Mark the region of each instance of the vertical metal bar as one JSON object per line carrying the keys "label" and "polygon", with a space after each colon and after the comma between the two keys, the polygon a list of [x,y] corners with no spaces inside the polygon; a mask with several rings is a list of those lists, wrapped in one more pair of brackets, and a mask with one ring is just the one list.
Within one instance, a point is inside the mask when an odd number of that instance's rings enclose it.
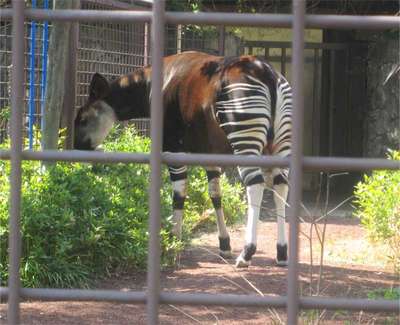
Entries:
{"label": "vertical metal bar", "polygon": [[[74,122],[76,101],[76,87],[77,61],[78,57],[77,53],[78,49],[79,23],[73,22],[71,28],[71,33],[69,39],[69,48],[68,67],[68,71],[66,75],[68,79],[66,83],[66,94],[68,94],[65,101],[64,106],[66,114],[66,124],[67,130],[66,145],[66,149],[73,149]],[[80,0],[74,0],[73,7],[72,9],[81,9]]]}
{"label": "vertical metal bar", "polygon": [[143,61],[143,65],[145,66],[149,64],[149,25],[148,23],[144,23],[144,27],[143,44],[143,55],[144,57]]}
{"label": "vertical metal bar", "polygon": [[335,50],[331,50],[330,52],[329,75],[329,81],[330,79],[329,86],[329,115],[328,113],[329,119],[329,136],[328,140],[329,156],[335,155],[334,154],[333,142],[334,132],[333,128],[334,126],[334,121],[335,99],[335,87],[334,83],[335,77],[335,71],[334,67],[335,63],[335,54],[336,54]]}
{"label": "vertical metal bar", "polygon": [[317,107],[318,86],[320,83],[318,79],[318,63],[319,49],[314,49],[313,68],[313,78],[312,83],[313,87],[312,96],[312,118],[312,144],[311,152],[313,156],[316,152],[318,154],[315,149],[318,148],[318,143],[319,135],[318,131],[319,119],[319,107]]}
{"label": "vertical metal bar", "polygon": [[19,277],[21,237],[20,230],[21,180],[22,126],[22,114],[24,87],[24,8],[24,1],[17,0],[13,0],[12,33],[12,69],[11,112],[11,146],[10,157],[11,165],[10,188],[10,214],[9,229],[10,233],[9,238],[9,277],[8,281],[9,285],[8,316],[8,320],[10,324],[19,324],[20,309],[19,311],[20,293],[20,275]]}
{"label": "vertical metal bar", "polygon": [[286,77],[286,48],[284,47],[280,50],[282,51],[281,54],[281,74]]}
{"label": "vertical metal bar", "polygon": [[345,96],[345,101],[346,105],[345,109],[347,118],[346,133],[345,144],[346,146],[345,151],[346,155],[354,156],[354,154],[352,148],[352,123],[353,119],[352,112],[349,99],[349,95],[351,92],[351,87],[350,76],[351,72],[350,59],[350,49],[346,47],[345,54],[345,85],[346,89]]}
{"label": "vertical metal bar", "polygon": [[269,55],[270,49],[269,47],[264,47],[264,56],[266,61],[268,62],[270,58],[270,53]]}
{"label": "vertical metal bar", "polygon": [[147,296],[147,314],[148,324],[158,324],[158,317],[160,294],[160,239],[159,235],[160,231],[160,211],[161,165],[161,158],[163,131],[163,100],[162,96],[163,70],[164,31],[165,27],[164,21],[165,7],[165,1],[163,0],[153,2],[152,33],[152,81],[151,120],[151,137],[152,141],[151,145],[150,164],[151,171],[150,180],[150,207],[149,230],[150,235],[149,242],[149,250],[147,268],[147,285],[148,289]]}
{"label": "vertical metal bar", "polygon": [[304,60],[304,34],[305,4],[305,0],[293,0],[293,17],[292,64],[293,103],[292,122],[292,151],[290,167],[291,172],[290,179],[290,211],[289,218],[290,222],[289,243],[289,262],[287,287],[288,295],[288,303],[287,308],[288,320],[288,324],[295,325],[298,323],[299,302],[298,263],[298,253],[299,245],[298,241],[299,229],[298,215],[302,193],[302,181],[303,177],[302,173],[303,145],[303,118],[304,105],[303,82]]}
{"label": "vertical metal bar", "polygon": [[181,53],[182,51],[182,25],[180,24],[178,25],[176,30],[177,34],[177,38],[176,53]]}
{"label": "vertical metal bar", "polygon": [[219,36],[218,39],[218,52],[220,56],[224,56],[225,52],[225,26],[219,26],[218,29]]}
{"label": "vertical metal bar", "polygon": [[[30,44],[29,59],[29,68],[30,66],[29,75],[29,95],[28,128],[29,145],[29,149],[33,149],[33,126],[35,122],[35,116],[34,118],[35,110],[35,59],[36,27],[36,23],[33,19],[31,22]],[[36,8],[36,0],[32,0],[32,8]]]}

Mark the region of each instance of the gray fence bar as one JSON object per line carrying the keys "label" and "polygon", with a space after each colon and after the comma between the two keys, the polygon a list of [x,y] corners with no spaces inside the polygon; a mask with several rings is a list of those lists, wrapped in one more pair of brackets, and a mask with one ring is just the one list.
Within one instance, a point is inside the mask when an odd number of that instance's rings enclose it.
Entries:
{"label": "gray fence bar", "polygon": [[21,36],[24,35],[24,1],[13,0],[12,33],[12,77],[11,110],[11,145],[10,158],[11,164],[10,187],[10,192],[9,249],[9,288],[8,319],[11,324],[19,324],[20,308],[19,304],[20,298],[20,276],[19,272],[20,266],[21,242],[20,225],[21,191],[21,174],[22,170],[21,166],[22,154],[22,112],[24,93],[24,38]]}
{"label": "gray fence bar", "polygon": [[389,312],[400,313],[400,305],[398,301],[394,300],[377,299],[373,300],[364,299],[348,298],[337,298],[319,297],[300,297],[300,304],[301,308],[306,309],[321,309],[338,310],[342,309],[347,310],[355,310],[374,311]]}
{"label": "gray fence bar", "polygon": [[[25,18],[40,21],[54,21],[77,22],[83,22],[85,23],[107,21],[105,22],[125,23],[150,22],[152,16],[151,11],[136,11],[114,10],[111,11],[107,10],[86,10],[56,9],[51,11],[42,9],[25,9]],[[11,9],[5,9],[0,11],[0,19],[11,19]]]}
{"label": "gray fence bar", "polygon": [[[256,157],[242,156],[224,155],[173,153],[168,153],[165,152],[161,154],[163,163],[170,164],[203,165],[238,166],[283,167],[289,167],[289,159],[274,156]],[[143,153],[116,153],[96,151],[91,152],[89,151],[67,150],[63,151],[49,150],[43,151],[22,151],[22,158],[26,160],[59,161],[82,162],[113,163],[149,163],[149,154]],[[395,170],[400,169],[400,161],[377,158],[356,158],[334,157],[312,157],[303,157],[303,169],[309,171],[365,171],[385,169],[388,170]],[[10,160],[10,151],[4,150],[0,150],[0,159],[6,160]]]}
{"label": "gray fence bar", "polygon": [[303,164],[306,170],[334,171],[368,171],[378,169],[382,169],[395,170],[400,169],[400,161],[384,159],[380,158],[356,158],[334,157],[303,157]]}
{"label": "gray fence bar", "polygon": [[151,170],[150,177],[150,204],[149,231],[150,235],[149,242],[149,250],[147,268],[147,286],[148,290],[147,311],[147,323],[154,325],[158,324],[159,314],[160,285],[160,256],[161,252],[160,243],[160,233],[161,219],[160,215],[161,207],[160,191],[161,187],[161,157],[163,137],[163,97],[162,93],[163,79],[163,63],[164,31],[165,27],[164,18],[165,3],[164,0],[160,0],[153,3],[153,10],[151,34],[152,62],[152,76],[151,91],[152,95],[151,106],[151,147],[150,166]]}
{"label": "gray fence bar", "polygon": [[[164,304],[185,305],[233,306],[252,307],[266,307],[285,308],[287,301],[287,297],[245,295],[229,294],[187,293],[178,293],[165,291],[160,293],[160,303]],[[91,290],[69,289],[41,289],[21,288],[20,293],[22,298],[49,301],[104,301],[126,303],[146,303],[146,293],[142,291],[133,291],[129,292],[114,290]],[[353,310],[362,310],[390,312],[400,312],[400,304],[394,300],[390,301],[381,299],[374,300],[364,299],[331,298],[315,296],[313,297],[301,297],[299,301],[300,307],[304,309],[323,309],[336,310],[340,309]],[[0,287],[0,297],[1,301],[6,301],[8,297],[9,292],[8,288]]]}
{"label": "gray fence bar", "polygon": [[109,163],[149,163],[150,159],[150,155],[145,153],[117,153],[94,151],[81,151],[77,150],[67,151],[48,150],[44,151],[23,151],[23,158],[27,160],[57,161],[84,162]]}
{"label": "gray fence bar", "polygon": [[[272,27],[291,28],[293,16],[286,14],[247,14],[225,13],[197,13],[175,12],[165,12],[165,21],[172,24],[223,25]],[[108,11],[86,10],[54,10],[50,12],[40,9],[26,9],[26,18],[37,20],[94,22],[105,21],[124,23],[133,22],[150,22],[151,18],[151,12],[141,11]],[[305,22],[305,27],[310,28],[360,29],[386,29],[399,28],[400,22],[400,17],[396,16],[366,16],[336,15],[306,15]],[[11,19],[12,14],[10,9],[5,9],[0,11],[0,19]]]}
{"label": "gray fence bar", "polygon": [[[225,13],[184,13],[182,12],[176,13],[166,12],[166,21],[173,24],[193,24],[200,25],[204,24],[221,25],[248,26],[257,26],[264,27],[269,26],[273,27],[290,28],[292,24],[293,15],[281,14],[247,14]],[[357,28],[358,29],[383,29],[398,28],[400,23],[400,17],[386,16],[365,16],[335,15],[307,15],[305,19],[305,26],[308,28],[324,28],[347,29]]]}
{"label": "gray fence bar", "polygon": [[287,280],[288,303],[287,308],[287,322],[294,325],[298,323],[299,301],[298,257],[299,243],[299,224],[298,213],[300,209],[300,203],[302,196],[302,189],[303,171],[302,167],[303,143],[304,97],[303,84],[304,62],[304,29],[305,1],[293,1],[292,4],[294,20],[293,22],[292,59],[292,78],[293,100],[292,121],[292,150],[290,160],[290,170],[289,187],[291,191],[289,198],[289,223],[290,227],[289,232],[289,260]]}
{"label": "gray fence bar", "polygon": [[[301,197],[301,183],[303,170],[316,170],[347,171],[379,169],[400,169],[400,162],[382,159],[322,157],[302,157],[303,108],[302,75],[304,63],[304,27],[310,27],[344,29],[379,29],[400,28],[400,17],[368,16],[304,15],[305,2],[293,0],[294,15],[211,13],[164,13],[164,1],[154,1],[153,12],[121,11],[61,10],[52,11],[33,9],[24,10],[24,1],[13,0],[13,9],[0,10],[0,19],[13,19],[12,61],[13,65],[12,78],[11,151],[0,151],[0,159],[11,159],[10,218],[10,238],[9,245],[10,255],[9,288],[0,288],[0,297],[8,297],[8,321],[12,324],[19,324],[19,305],[20,297],[48,300],[80,300],[113,301],[136,303],[147,302],[148,323],[158,324],[159,303],[246,306],[262,306],[287,307],[289,324],[297,324],[299,308],[317,308],[400,312],[398,301],[313,297],[298,297],[298,218],[290,218],[290,255],[288,281],[288,297],[280,297],[216,294],[183,294],[168,292],[160,292],[160,207],[161,163],[197,165],[243,165],[268,167],[277,166],[284,167],[289,166],[289,160],[276,157],[239,157],[227,155],[183,154],[162,153],[162,77],[163,35],[165,22],[177,24],[211,24],[218,25],[291,27],[292,23],[294,31],[292,63],[294,83],[293,140],[292,156],[290,160],[292,171],[290,204],[292,208],[290,215],[296,215]],[[24,47],[24,18],[37,20],[87,22],[109,21],[122,23],[145,22],[153,21],[152,47],[153,55],[151,120],[152,126],[152,143],[151,154],[141,154],[65,151],[46,151],[40,152],[22,151],[22,126]],[[20,243],[21,159],[33,160],[102,162],[107,163],[150,163],[151,169],[150,203],[148,275],[148,292],[122,292],[111,290],[87,290],[37,289],[20,288],[19,270],[20,262]]]}

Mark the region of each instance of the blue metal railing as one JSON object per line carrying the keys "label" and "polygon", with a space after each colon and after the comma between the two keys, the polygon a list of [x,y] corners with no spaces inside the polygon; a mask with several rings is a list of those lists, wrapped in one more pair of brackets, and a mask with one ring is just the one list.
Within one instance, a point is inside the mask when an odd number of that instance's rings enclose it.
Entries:
{"label": "blue metal railing", "polygon": [[[29,84],[28,89],[29,89],[28,112],[28,129],[29,149],[33,148],[35,134],[34,133],[34,127],[36,119],[36,87],[35,83],[36,63],[35,59],[37,36],[37,23],[33,20],[31,21],[30,38],[29,63]],[[46,89],[47,77],[47,60],[48,54],[49,32],[49,28],[48,21],[44,21],[42,28],[42,49],[41,76],[40,89],[41,117],[44,113]],[[49,0],[44,0],[43,6],[44,10],[49,8]],[[37,0],[32,0],[32,8],[36,8],[37,4]],[[41,119],[41,129],[43,126],[43,119]]]}

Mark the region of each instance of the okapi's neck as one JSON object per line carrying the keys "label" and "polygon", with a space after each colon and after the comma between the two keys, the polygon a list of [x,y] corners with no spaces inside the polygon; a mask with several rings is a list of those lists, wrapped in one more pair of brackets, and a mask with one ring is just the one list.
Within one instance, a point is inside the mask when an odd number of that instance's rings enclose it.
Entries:
{"label": "okapi's neck", "polygon": [[110,91],[108,96],[103,100],[112,107],[119,121],[123,121],[135,118],[145,118],[150,116],[150,103],[149,99],[150,91],[150,68],[143,68],[135,71],[131,74],[125,75],[112,82],[110,85]]}

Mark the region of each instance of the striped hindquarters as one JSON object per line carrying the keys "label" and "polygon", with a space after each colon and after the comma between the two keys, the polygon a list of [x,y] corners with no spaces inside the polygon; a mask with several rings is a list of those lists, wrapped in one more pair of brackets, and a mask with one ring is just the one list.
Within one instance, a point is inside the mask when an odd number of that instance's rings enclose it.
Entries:
{"label": "striped hindquarters", "polygon": [[[270,91],[264,83],[257,79],[251,76],[246,76],[246,82],[235,83],[229,84],[223,87],[216,103],[216,115],[220,122],[220,126],[224,131],[231,146],[235,154],[244,155],[261,155],[267,142],[267,135],[271,125],[271,98]],[[241,167],[239,171],[243,181],[247,185],[258,183],[263,181],[262,173],[258,167]]]}
{"label": "striped hindquarters", "polygon": [[277,99],[275,116],[274,123],[274,131],[273,150],[273,154],[285,157],[290,155],[291,151],[291,141],[292,125],[291,121],[292,115],[292,90],[288,82],[284,77],[280,76],[277,83]]}
{"label": "striped hindquarters", "polygon": [[[284,77],[280,76],[277,82],[277,99],[275,116],[274,121],[274,136],[272,148],[272,154],[287,158],[291,153],[291,143],[292,125],[291,121],[292,117],[292,90],[288,82]],[[279,172],[287,182],[289,174],[289,168],[273,169],[273,176]]]}

